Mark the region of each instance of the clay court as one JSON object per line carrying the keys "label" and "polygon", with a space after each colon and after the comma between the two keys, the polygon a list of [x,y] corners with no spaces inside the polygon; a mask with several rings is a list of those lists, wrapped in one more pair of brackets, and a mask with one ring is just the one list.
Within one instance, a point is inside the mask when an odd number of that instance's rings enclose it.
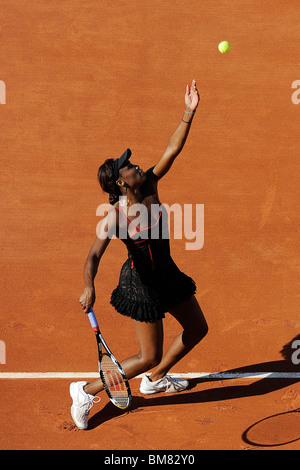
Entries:
{"label": "clay court", "polygon": [[[287,440],[279,423],[277,445],[267,446],[255,435],[247,439],[247,429],[265,418],[300,408],[300,366],[291,361],[293,343],[300,333],[299,304],[300,300],[299,209],[300,192],[299,143],[300,106],[292,102],[293,82],[299,79],[299,1],[223,0],[108,1],[2,0],[0,15],[0,80],[5,83],[6,103],[0,106],[1,134],[1,324],[2,358],[0,366],[1,407],[0,449],[158,450],[259,449],[285,450],[300,449],[300,414]],[[174,395],[143,396],[139,391],[140,379],[132,379],[133,404],[126,413],[114,408],[104,393],[92,410],[88,431],[78,431],[70,415],[69,384],[78,377],[97,377],[97,353],[94,335],[78,301],[83,289],[83,264],[96,235],[98,205],[109,201],[97,183],[97,168],[107,158],[116,157],[130,146],[134,160],[146,170],[158,161],[183,114],[185,86],[195,77],[201,98],[185,148],[159,186],[160,199],[167,204],[204,204],[204,246],[199,250],[185,250],[185,239],[171,239],[172,256],[180,268],[197,282],[197,297],[209,325],[209,335],[170,372],[190,377],[190,390]],[[109,302],[127,252],[120,240],[113,240],[104,256],[96,280],[96,311],[103,334],[112,350],[120,360],[139,350],[131,320],[116,313]],[[169,314],[164,322],[166,348],[181,328]],[[231,43],[231,52],[222,55],[216,46],[224,39]]]}

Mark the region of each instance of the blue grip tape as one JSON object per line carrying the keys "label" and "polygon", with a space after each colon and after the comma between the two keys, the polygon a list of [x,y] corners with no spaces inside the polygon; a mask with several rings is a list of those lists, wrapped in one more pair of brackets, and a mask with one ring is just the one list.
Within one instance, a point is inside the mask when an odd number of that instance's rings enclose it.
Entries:
{"label": "blue grip tape", "polygon": [[98,323],[96,317],[92,308],[90,308],[88,315],[92,328],[99,328],[98,325]]}

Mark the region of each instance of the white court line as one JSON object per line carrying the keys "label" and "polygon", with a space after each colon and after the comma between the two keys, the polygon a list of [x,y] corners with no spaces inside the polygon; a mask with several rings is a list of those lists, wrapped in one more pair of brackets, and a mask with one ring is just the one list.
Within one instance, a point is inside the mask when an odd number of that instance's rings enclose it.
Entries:
{"label": "white court line", "polygon": [[[274,379],[300,379],[300,372],[246,372],[242,373],[236,372],[219,372],[215,373],[205,372],[201,372],[197,373],[174,373],[168,374],[174,377],[180,377],[188,379],[198,378],[211,379],[241,379],[239,378],[248,379],[259,379],[263,378]],[[2,372],[0,375],[0,379],[76,379],[99,378],[99,372]],[[144,374],[141,374],[134,378],[142,378]]]}

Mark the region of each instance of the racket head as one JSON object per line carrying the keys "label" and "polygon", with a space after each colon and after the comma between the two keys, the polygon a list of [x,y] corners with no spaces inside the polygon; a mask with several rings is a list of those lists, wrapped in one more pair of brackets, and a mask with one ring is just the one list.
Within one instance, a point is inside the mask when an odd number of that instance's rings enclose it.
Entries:
{"label": "racket head", "polygon": [[[132,397],[130,387],[125,373],[123,369],[108,347],[100,331],[99,327],[93,308],[90,307],[88,315],[91,325],[95,333],[98,346],[99,360],[99,370],[101,379],[104,387],[112,403],[120,409],[125,409],[130,406]],[[102,344],[107,352],[102,353]]]}
{"label": "racket head", "polygon": [[102,380],[104,387],[110,399],[114,405],[121,409],[125,409],[129,407],[131,403],[132,397],[130,388],[129,383],[123,370],[121,366],[118,362],[113,356],[106,353],[102,353],[99,359],[99,368],[100,376]]}
{"label": "racket head", "polygon": [[266,447],[274,447],[289,444],[300,439],[300,409],[296,409],[294,410],[288,411],[272,415],[262,419],[259,421],[251,425],[243,434],[243,440],[247,443],[255,446]]}

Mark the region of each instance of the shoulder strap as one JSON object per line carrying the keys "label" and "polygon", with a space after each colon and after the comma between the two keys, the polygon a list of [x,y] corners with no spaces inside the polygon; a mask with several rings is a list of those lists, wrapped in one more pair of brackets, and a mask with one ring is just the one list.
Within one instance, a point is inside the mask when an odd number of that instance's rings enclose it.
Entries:
{"label": "shoulder strap", "polygon": [[114,206],[114,208],[120,212],[127,220],[130,224],[132,224],[137,230],[137,228],[124,213],[123,211],[118,208],[119,207]]}

